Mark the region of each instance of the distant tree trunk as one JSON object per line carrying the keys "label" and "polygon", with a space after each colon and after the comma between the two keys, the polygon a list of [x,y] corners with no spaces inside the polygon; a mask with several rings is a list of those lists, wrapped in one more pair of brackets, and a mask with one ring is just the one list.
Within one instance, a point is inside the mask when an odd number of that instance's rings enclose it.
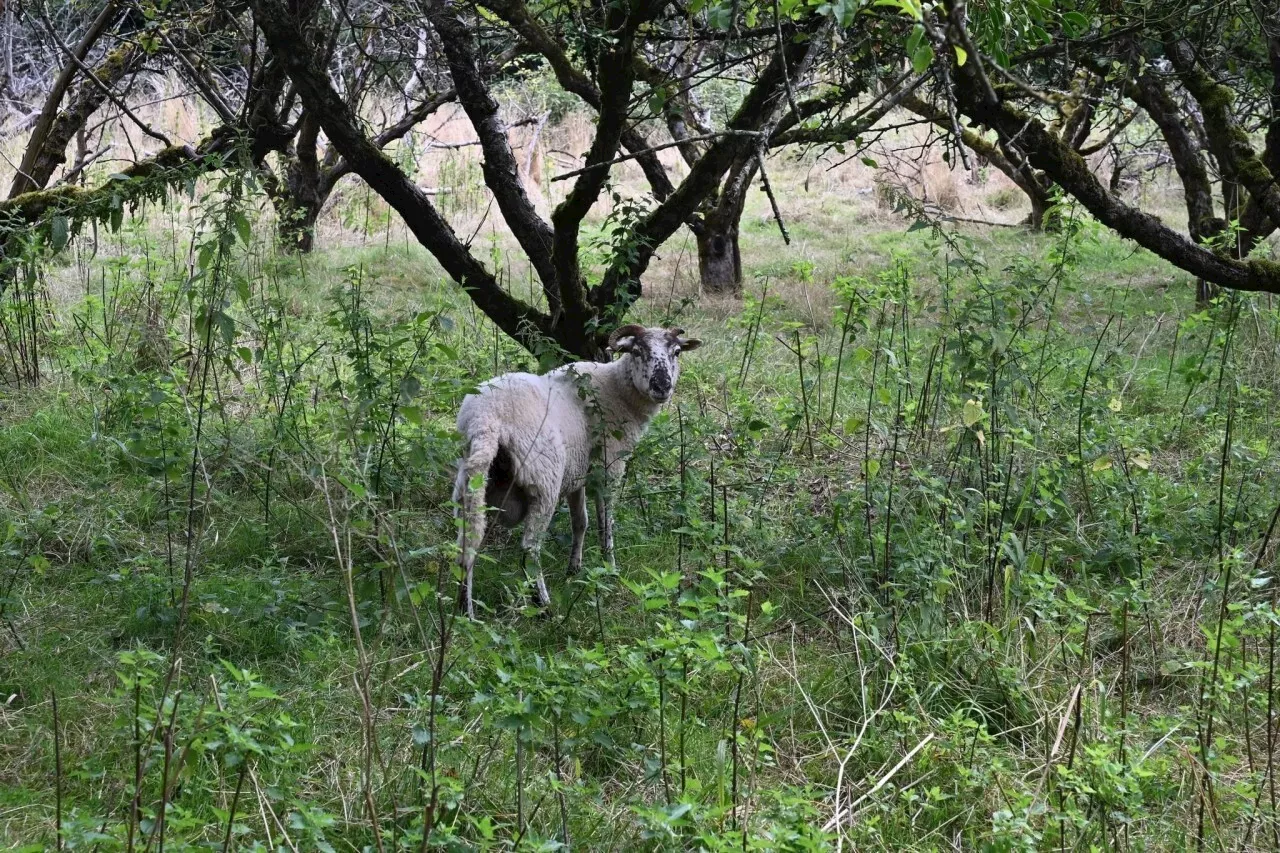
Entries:
{"label": "distant tree trunk", "polygon": [[1060,225],[1058,218],[1050,213],[1053,203],[1051,194],[1052,184],[1042,173],[1034,169],[1027,160],[1025,153],[1014,145],[1001,139],[999,146],[1004,156],[1001,161],[992,161],[1002,171],[1027,195],[1031,209],[1024,223],[1032,232],[1056,231]]}
{"label": "distant tree trunk", "polygon": [[758,167],[756,156],[752,154],[735,162],[731,167],[719,193],[707,202],[702,215],[693,227],[698,246],[700,282],[703,292],[741,294],[743,277],[739,242],[741,218],[745,207],[746,196]]}
{"label": "distant tree trunk", "polygon": [[295,144],[285,159],[283,183],[272,196],[279,216],[277,228],[281,246],[307,254],[314,247],[315,227],[328,194],[322,176],[317,151],[319,124],[310,113],[304,113],[299,122],[299,133]]}
{"label": "distant tree trunk", "polygon": [[1029,229],[1035,232],[1045,231],[1045,218],[1050,206],[1049,199],[1044,195],[1033,190],[1029,190],[1027,185],[1019,184],[1027,195],[1031,206],[1026,222]]}
{"label": "distant tree trunk", "polygon": [[[1188,127],[1163,82],[1150,71],[1146,71],[1135,80],[1128,93],[1149,115],[1161,133],[1182,183],[1190,236],[1199,244],[1224,232],[1226,221],[1216,215],[1213,198],[1213,189],[1201,143]],[[1203,278],[1196,280],[1196,302],[1205,305],[1217,295],[1218,288]],[[1224,180],[1223,189],[1224,204],[1232,205],[1231,185]]]}
{"label": "distant tree trunk", "polygon": [[723,221],[720,217],[713,215],[702,221],[702,226],[695,234],[698,248],[700,281],[704,291],[712,293],[741,293],[742,279],[738,223],[734,221]]}
{"label": "distant tree trunk", "polygon": [[[283,181],[268,170],[264,170],[264,183],[278,217],[277,231],[281,246],[291,251],[307,253],[314,249],[316,224],[321,213],[338,182],[353,170],[334,146],[329,146],[321,158],[318,148],[319,122],[311,113],[304,111],[298,122],[298,137],[282,156]],[[426,98],[373,138],[372,143],[380,149],[405,136],[442,106],[457,99],[455,92],[451,89]]]}

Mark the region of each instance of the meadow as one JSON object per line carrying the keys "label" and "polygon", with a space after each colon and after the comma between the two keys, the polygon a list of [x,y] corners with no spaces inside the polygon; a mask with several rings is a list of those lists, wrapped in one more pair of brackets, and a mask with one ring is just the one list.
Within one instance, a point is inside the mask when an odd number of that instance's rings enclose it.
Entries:
{"label": "meadow", "polygon": [[[691,240],[675,239],[648,274],[635,321],[681,326],[706,344],[685,358],[677,396],[636,451],[618,501],[618,567],[604,566],[592,530],[583,574],[565,577],[570,527],[562,506],[543,556],[555,605],[547,616],[529,608],[514,537],[492,536],[477,566],[478,621],[455,616],[454,412],[475,382],[507,370],[546,367],[497,332],[363,185],[344,182],[325,215],[314,254],[281,254],[261,188],[235,172],[81,234],[61,251],[41,250],[0,307],[0,845],[20,850],[708,849],[1247,849],[1280,847],[1274,764],[1277,742],[1275,527],[1280,481],[1275,455],[1280,315],[1269,297],[1237,293],[1197,307],[1192,281],[1064,205],[1057,232],[1029,234],[1007,184],[911,163],[905,189],[883,179],[896,161],[881,152],[881,165],[779,160],[771,171],[792,242],[784,244],[763,195],[754,191],[742,230],[746,287],[742,299],[700,297]],[[515,292],[537,294],[478,186],[475,151],[431,127],[442,147],[408,150],[441,200]],[[530,180],[555,204],[556,149],[573,149],[573,115],[527,158]],[[601,248],[615,235],[604,209],[590,219]],[[1159,181],[1137,191],[1178,202]]]}

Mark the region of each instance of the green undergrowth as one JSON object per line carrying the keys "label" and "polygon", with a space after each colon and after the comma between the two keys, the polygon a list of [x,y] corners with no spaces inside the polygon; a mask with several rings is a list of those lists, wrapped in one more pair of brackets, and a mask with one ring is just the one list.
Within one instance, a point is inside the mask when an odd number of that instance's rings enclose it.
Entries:
{"label": "green undergrowth", "polygon": [[570,531],[562,509],[545,549],[555,606],[543,616],[528,608],[515,539],[498,532],[477,563],[478,622],[456,619],[453,412],[475,382],[504,370],[537,368],[401,237],[288,258],[260,238],[252,190],[229,179],[209,193],[191,225],[157,214],[104,237],[100,250],[38,255],[5,304],[0,481],[0,841],[22,850],[52,847],[58,814],[67,849],[763,849],[1071,849],[1268,843],[1280,829],[1274,803],[1274,543],[1277,314],[1265,298],[1234,296],[1197,310],[1191,285],[1068,210],[1058,234],[879,222],[853,237],[811,223],[814,258],[775,256],[754,270],[741,304],[725,312],[654,292],[633,312],[638,321],[678,323],[707,344],[684,358],[679,392],[636,451],[618,500],[618,568],[603,565],[592,534],[584,572],[565,577]]}

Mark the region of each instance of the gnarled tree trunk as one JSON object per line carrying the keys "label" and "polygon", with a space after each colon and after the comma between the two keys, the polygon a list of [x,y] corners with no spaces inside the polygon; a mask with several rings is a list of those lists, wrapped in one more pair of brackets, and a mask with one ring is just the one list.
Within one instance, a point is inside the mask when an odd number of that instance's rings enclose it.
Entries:
{"label": "gnarled tree trunk", "polygon": [[307,253],[313,248],[317,220],[332,186],[326,188],[317,154],[318,123],[310,113],[304,113],[299,122],[299,131],[296,143],[283,160],[283,182],[277,182],[271,195],[278,217],[277,230],[281,245],[287,249]]}
{"label": "gnarled tree trunk", "polygon": [[705,221],[695,234],[698,249],[700,282],[704,291],[712,293],[737,293],[741,291],[742,275],[739,245],[738,222],[722,222],[716,217]]}
{"label": "gnarled tree trunk", "polygon": [[742,288],[742,267],[739,243],[740,223],[750,185],[758,167],[755,153],[733,162],[719,193],[707,201],[702,215],[691,226],[695,234],[698,249],[700,281],[703,292],[740,295]]}

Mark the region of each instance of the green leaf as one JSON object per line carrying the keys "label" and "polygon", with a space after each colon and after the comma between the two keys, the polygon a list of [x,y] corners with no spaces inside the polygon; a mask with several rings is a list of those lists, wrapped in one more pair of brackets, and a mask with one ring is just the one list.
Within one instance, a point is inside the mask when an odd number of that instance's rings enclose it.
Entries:
{"label": "green leaf", "polygon": [[1089,20],[1081,13],[1077,11],[1073,11],[1062,14],[1062,20],[1064,31],[1068,37],[1077,37],[1085,33],[1089,28]]}
{"label": "green leaf", "polygon": [[69,219],[64,215],[59,214],[54,216],[51,221],[50,230],[50,242],[52,251],[56,253],[62,250],[66,245],[69,239]]}
{"label": "green leaf", "polygon": [[233,223],[242,242],[247,247],[251,240],[251,226],[247,217],[240,211],[235,211],[233,215]]}
{"label": "green leaf", "polygon": [[962,421],[966,427],[971,428],[982,421],[987,416],[980,401],[971,399],[965,401],[962,413]]}
{"label": "green leaf", "polygon": [[922,44],[912,55],[912,65],[916,73],[922,73],[932,64],[934,57],[934,52],[932,47],[927,44]]}
{"label": "green leaf", "polygon": [[963,67],[967,60],[967,51],[963,48],[957,45],[953,47],[955,48],[957,66]]}
{"label": "green leaf", "polygon": [[727,31],[732,27],[734,6],[729,4],[723,4],[710,10],[707,18],[709,26],[713,29],[723,31]]}
{"label": "green leaf", "polygon": [[925,32],[923,25],[917,24],[913,29],[906,42],[906,53],[913,56],[924,40]]}
{"label": "green leaf", "polygon": [[878,168],[878,163],[872,158],[868,156],[865,156],[861,158],[862,163],[870,168]]}

